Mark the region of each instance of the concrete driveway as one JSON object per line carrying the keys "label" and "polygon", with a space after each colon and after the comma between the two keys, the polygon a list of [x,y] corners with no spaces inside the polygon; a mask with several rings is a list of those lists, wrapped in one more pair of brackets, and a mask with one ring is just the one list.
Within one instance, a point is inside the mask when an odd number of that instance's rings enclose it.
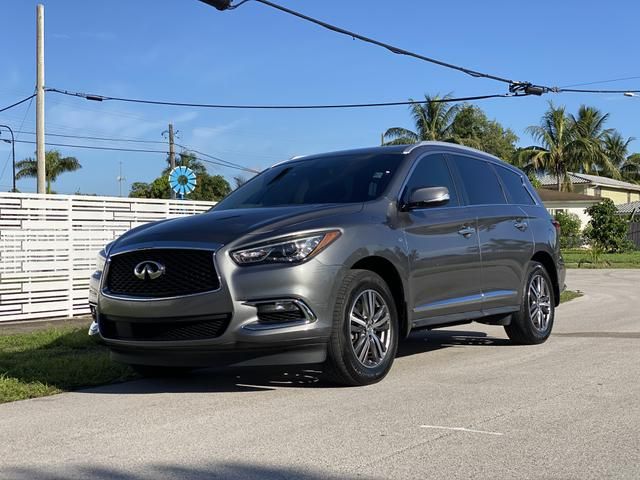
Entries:
{"label": "concrete driveway", "polygon": [[245,372],[238,374],[203,372],[182,380],[139,381],[0,406],[0,478],[22,479],[87,478],[145,479],[240,478],[244,479],[423,478],[640,478],[640,270],[569,270],[568,287],[584,291],[585,296],[559,307],[553,336],[545,345],[529,347],[510,346],[501,328],[476,325],[415,334],[405,343],[390,375],[380,384],[363,388],[330,388],[318,382],[313,372]]}

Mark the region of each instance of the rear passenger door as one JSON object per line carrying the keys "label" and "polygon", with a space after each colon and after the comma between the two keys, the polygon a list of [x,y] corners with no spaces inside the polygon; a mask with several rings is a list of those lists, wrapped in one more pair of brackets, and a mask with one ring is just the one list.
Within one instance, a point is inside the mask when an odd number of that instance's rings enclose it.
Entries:
{"label": "rear passenger door", "polygon": [[[513,202],[501,179],[503,175],[512,188],[518,179],[522,187],[522,178],[512,178],[513,171],[479,158],[459,154],[451,155],[465,192],[465,199],[477,216],[478,233],[482,263],[482,275],[483,313],[494,314],[512,311],[518,308],[520,300],[520,291],[527,264],[533,253],[533,236],[524,212],[517,203]],[[521,193],[515,190],[513,196]],[[515,201],[522,201],[520,195]]]}
{"label": "rear passenger door", "polygon": [[480,315],[482,300],[480,285],[481,265],[475,215],[461,205],[460,198],[448,164],[443,154],[432,153],[419,158],[408,178],[401,194],[400,204],[405,204],[410,193],[417,188],[436,186],[443,186],[449,188],[450,200],[445,205],[423,207],[400,213],[410,260],[410,282],[412,318],[415,327],[465,318],[464,312],[475,311]]}

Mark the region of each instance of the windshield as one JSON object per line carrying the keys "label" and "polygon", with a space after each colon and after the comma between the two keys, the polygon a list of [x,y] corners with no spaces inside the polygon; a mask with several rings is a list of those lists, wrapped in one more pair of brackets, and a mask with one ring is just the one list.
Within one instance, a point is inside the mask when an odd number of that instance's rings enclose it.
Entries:
{"label": "windshield", "polygon": [[376,199],[383,194],[400,164],[401,154],[377,153],[341,155],[289,162],[274,167],[265,171],[236,190],[214,207],[215,210],[221,210],[247,208],[259,208],[294,205],[343,203],[358,203]]}

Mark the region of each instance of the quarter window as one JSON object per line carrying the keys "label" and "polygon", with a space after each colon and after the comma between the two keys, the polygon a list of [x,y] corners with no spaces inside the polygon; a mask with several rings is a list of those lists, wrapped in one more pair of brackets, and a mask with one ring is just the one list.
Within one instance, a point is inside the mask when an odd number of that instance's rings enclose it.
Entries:
{"label": "quarter window", "polygon": [[403,202],[408,201],[409,194],[416,189],[426,187],[445,187],[449,190],[450,200],[445,206],[458,206],[459,204],[457,193],[446,160],[442,154],[431,154],[419,160],[408,181],[403,193]]}
{"label": "quarter window", "polygon": [[468,198],[469,204],[474,205],[497,204],[505,204],[506,200],[502,188],[491,164],[482,160],[460,155],[452,155],[453,160],[458,170]]}
{"label": "quarter window", "polygon": [[513,203],[523,205],[533,205],[534,201],[529,193],[526,189],[521,175],[517,173],[502,167],[495,167]]}

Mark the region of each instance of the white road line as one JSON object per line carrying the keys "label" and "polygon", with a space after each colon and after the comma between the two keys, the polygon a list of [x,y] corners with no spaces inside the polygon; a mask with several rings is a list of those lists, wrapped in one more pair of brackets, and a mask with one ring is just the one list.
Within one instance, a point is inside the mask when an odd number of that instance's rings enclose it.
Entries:
{"label": "white road line", "polygon": [[443,426],[425,425],[421,425],[421,428],[439,429],[448,430],[467,432],[472,433],[476,433],[501,436],[504,434],[503,433],[486,431],[479,430],[469,429],[462,427],[447,427]]}

